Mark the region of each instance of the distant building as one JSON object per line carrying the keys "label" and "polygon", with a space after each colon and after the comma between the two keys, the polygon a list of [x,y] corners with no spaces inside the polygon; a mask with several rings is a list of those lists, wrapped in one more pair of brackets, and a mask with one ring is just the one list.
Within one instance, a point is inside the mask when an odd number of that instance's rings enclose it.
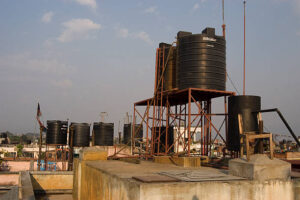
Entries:
{"label": "distant building", "polygon": [[[39,149],[38,145],[25,145],[22,151],[23,153],[23,157],[27,157],[37,159],[39,154]],[[3,146],[0,146],[0,152],[4,152],[1,155],[2,158],[7,157],[11,157],[13,158],[17,156],[17,152],[18,150],[16,146],[14,145],[7,145]],[[48,147],[47,151],[55,151],[55,147]],[[44,145],[42,148],[42,152],[45,152],[46,149]]]}
{"label": "distant building", "polygon": [[8,144],[8,137],[7,133],[0,133],[0,144]]}
{"label": "distant building", "polygon": [[[184,148],[184,144],[182,140],[184,138],[185,141],[188,141],[188,130],[184,130],[186,129],[184,127],[180,127],[178,130],[178,127],[174,127],[174,146],[175,152],[182,152]],[[190,144],[191,149],[199,149],[201,148],[200,139],[201,141],[200,135],[201,137],[201,127],[191,127],[191,133],[195,133],[191,139],[191,146]],[[177,142],[178,141],[180,142]]]}

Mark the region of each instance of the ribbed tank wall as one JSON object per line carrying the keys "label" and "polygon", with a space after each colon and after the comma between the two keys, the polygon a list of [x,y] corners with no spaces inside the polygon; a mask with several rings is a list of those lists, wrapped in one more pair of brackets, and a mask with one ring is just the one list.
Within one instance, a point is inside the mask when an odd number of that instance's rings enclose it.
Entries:
{"label": "ribbed tank wall", "polygon": [[95,145],[104,146],[113,146],[114,127],[114,124],[112,123],[105,123],[102,122],[98,123],[94,123],[93,127],[94,135],[94,143]]}
{"label": "ribbed tank wall", "polygon": [[[164,43],[160,43],[159,47],[160,49],[160,65],[164,67],[166,67],[163,74],[163,89],[164,91],[169,90],[171,90],[177,87],[176,82],[176,47],[173,46],[169,44]],[[162,74],[163,67],[159,73]],[[160,75],[159,78],[161,77]]]}
{"label": "ribbed tank wall", "polygon": [[[161,133],[160,138],[160,142],[159,149],[158,151],[158,147],[157,142],[154,147],[154,152],[157,153],[165,153],[166,149],[165,146],[166,140],[168,141],[167,144],[167,150],[174,142],[174,128],[173,126],[169,126],[168,129],[168,134],[166,134],[166,127],[164,126],[160,127],[154,127],[154,130],[152,127],[152,135],[156,138],[160,137],[159,136],[159,128]],[[174,152],[174,145],[170,150],[170,152]]]}
{"label": "ribbed tank wall", "polygon": [[224,91],[226,88],[226,46],[224,37],[215,35],[215,28],[207,28],[200,34],[193,34],[186,32],[180,32],[177,34],[178,42],[178,73],[177,77],[178,85],[179,89],[192,88],[211,89]]}
{"label": "ribbed tank wall", "polygon": [[53,145],[66,145],[67,143],[67,135],[68,123],[67,121],[49,120],[47,122],[46,142],[46,144]]}
{"label": "ribbed tank wall", "polygon": [[[72,122],[70,126],[70,130],[73,129],[73,146],[76,147],[85,147],[89,146],[90,138],[90,125],[87,123],[76,123]],[[69,144],[71,140],[70,138],[71,134],[69,134]]]}
{"label": "ribbed tank wall", "polygon": [[[124,124],[123,133],[124,134],[123,139],[123,143],[126,144],[130,145],[131,143],[131,130],[132,124]],[[140,124],[136,124],[135,127],[135,138],[141,138],[143,137],[143,125],[140,129]],[[139,139],[141,140],[143,139]],[[138,130],[140,131],[137,131]]]}
{"label": "ribbed tank wall", "polygon": [[238,114],[242,115],[244,131],[259,131],[258,127],[257,114],[251,112],[256,111],[257,111],[261,109],[261,97],[259,96],[254,96],[246,95],[244,96],[233,96],[229,97],[228,106],[228,136],[227,140],[228,146],[228,150],[239,151],[240,147],[240,138],[238,118]]}

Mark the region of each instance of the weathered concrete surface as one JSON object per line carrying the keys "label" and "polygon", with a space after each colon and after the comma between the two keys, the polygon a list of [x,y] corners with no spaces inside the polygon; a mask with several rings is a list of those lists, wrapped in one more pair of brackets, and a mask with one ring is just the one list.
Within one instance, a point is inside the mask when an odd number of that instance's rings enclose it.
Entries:
{"label": "weathered concrete surface", "polygon": [[291,164],[287,162],[274,158],[273,160],[269,159],[268,156],[261,154],[257,154],[251,156],[249,161],[240,158],[236,159],[233,159],[229,161],[229,173],[233,175],[247,178],[255,180],[262,181],[274,179],[289,180],[291,175]]}
{"label": "weathered concrete surface", "polygon": [[92,147],[87,147],[82,149],[80,153],[80,160],[88,161],[97,160],[107,160],[108,152],[100,149],[100,147],[96,146]]}
{"label": "weathered concrete surface", "polygon": [[112,176],[109,174],[104,173],[97,168],[91,167],[87,163],[85,173],[82,173],[82,177],[81,195],[79,199],[91,199],[89,200],[95,199],[116,200],[120,199],[125,200],[136,200],[140,199],[139,196],[139,184],[134,181],[130,179],[125,180],[121,180],[117,177]]}
{"label": "weathered concrete surface", "polygon": [[276,153],[273,155],[277,158],[289,160],[300,160],[300,152],[286,152],[284,153]]}
{"label": "weathered concrete surface", "polygon": [[293,183],[294,186],[295,200],[300,200],[300,179],[297,179],[293,180],[294,184]]}
{"label": "weathered concrete surface", "polygon": [[80,151],[80,155],[78,159],[76,157],[73,161],[73,170],[74,174],[73,179],[73,198],[76,199],[85,199],[80,197],[84,194],[84,188],[89,180],[86,179],[86,162],[90,161],[101,160],[107,160],[108,153],[107,150],[97,146],[93,146],[95,147],[90,147],[84,148]]}
{"label": "weathered concrete surface", "polygon": [[132,155],[131,151],[131,147],[126,145],[120,144],[122,145],[108,146],[93,146],[95,147],[99,150],[102,151],[106,151],[108,155],[108,156],[112,156],[113,155],[117,152],[119,152],[118,156],[121,157],[125,157],[130,156]]}
{"label": "weathered concrete surface", "polygon": [[19,190],[18,186],[13,186],[11,189],[4,194],[0,194],[0,199],[7,200],[19,200]]}
{"label": "weathered concrete surface", "polygon": [[34,190],[33,189],[30,175],[28,171],[26,172],[21,172],[20,178],[21,186],[21,199],[26,200],[35,200]]}
{"label": "weathered concrete surface", "polygon": [[42,190],[46,191],[57,190],[72,190],[73,188],[73,172],[31,172],[31,178],[34,191],[35,190]]}
{"label": "weathered concrete surface", "polygon": [[72,195],[70,194],[52,194],[48,195],[36,195],[36,200],[73,200]]}
{"label": "weathered concrete surface", "polygon": [[9,186],[18,185],[19,183],[19,174],[0,174],[0,186]]}
{"label": "weathered concrete surface", "polygon": [[157,175],[158,172],[170,170],[207,170],[208,173],[216,173],[220,170],[205,167],[197,168],[185,168],[178,166],[166,164],[158,164],[141,160],[141,164],[135,164],[118,161],[82,161],[84,164],[77,162],[81,169],[77,167],[77,176],[81,176],[81,186],[78,187],[77,196],[72,195],[74,199],[125,200],[186,200],[210,200],[214,199],[231,200],[294,200],[300,196],[297,184],[298,182],[289,180],[287,181],[273,180],[262,182],[249,180],[243,181],[222,181],[216,182],[212,181],[198,182],[181,182],[159,183],[142,183],[131,178],[134,176],[144,176]]}
{"label": "weathered concrete surface", "polygon": [[[79,159],[78,158],[74,158],[73,163],[73,174],[74,172],[73,179],[73,198],[76,199],[80,199],[80,195],[79,194],[81,190],[80,187],[81,189],[81,174],[82,170],[81,169],[81,165],[83,165],[83,163],[80,163]],[[84,162],[83,160],[82,162]]]}
{"label": "weathered concrete surface", "polygon": [[252,181],[240,181],[236,182],[206,182],[186,183],[182,182],[177,184],[141,184],[141,192],[140,199],[147,200],[171,200],[175,199],[190,200],[210,200],[214,199],[231,200],[294,200],[293,187],[292,182],[271,181],[263,183],[260,183]]}
{"label": "weathered concrete surface", "polygon": [[201,167],[201,158],[199,157],[182,157],[160,156],[156,156],[154,157],[154,161],[155,163],[166,164],[173,164],[178,166],[187,167]]}

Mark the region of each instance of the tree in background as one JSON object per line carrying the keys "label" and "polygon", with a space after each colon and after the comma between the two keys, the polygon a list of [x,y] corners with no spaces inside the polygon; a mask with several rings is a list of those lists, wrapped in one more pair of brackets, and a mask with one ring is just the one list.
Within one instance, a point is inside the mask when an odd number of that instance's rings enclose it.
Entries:
{"label": "tree in background", "polygon": [[23,148],[25,147],[21,144],[19,144],[15,147],[17,147],[17,157],[22,157],[23,153]]}

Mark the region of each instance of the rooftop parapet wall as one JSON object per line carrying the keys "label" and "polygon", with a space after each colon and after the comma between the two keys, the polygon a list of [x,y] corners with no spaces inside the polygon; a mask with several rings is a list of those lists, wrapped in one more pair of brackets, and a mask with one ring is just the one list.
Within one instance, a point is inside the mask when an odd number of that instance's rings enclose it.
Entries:
{"label": "rooftop parapet wall", "polygon": [[64,190],[72,190],[73,188],[73,172],[69,171],[63,172],[41,172],[35,171],[37,172],[31,172],[31,179],[34,191],[45,191]]}
{"label": "rooftop parapet wall", "polygon": [[171,200],[175,199],[190,200],[210,200],[214,199],[231,200],[295,200],[297,194],[293,190],[293,186],[295,183],[291,181],[281,181],[275,180],[273,181],[269,181],[262,183],[255,181],[245,181],[223,182],[208,182],[184,183],[182,182],[174,184],[142,184],[140,190],[140,199],[147,200]]}
{"label": "rooftop parapet wall", "polygon": [[101,160],[107,160],[108,152],[106,149],[95,147],[86,147],[88,148],[84,148],[80,151],[80,155],[79,158],[75,158],[73,162],[73,170],[74,174],[73,181],[73,199],[86,199],[85,192],[86,185],[93,180],[88,180],[87,177],[89,177],[88,172],[86,168],[86,162],[90,161]]}
{"label": "rooftop parapet wall", "polygon": [[299,191],[300,185],[300,180],[271,180],[262,182],[250,180],[228,181],[208,181],[186,182],[182,181],[165,183],[159,182],[147,183],[138,181],[132,178],[134,176],[147,176],[158,175],[159,171],[174,170],[194,170],[198,171],[205,170],[206,172],[214,174],[219,172],[215,169],[205,167],[199,168],[185,168],[177,166],[165,164],[159,164],[143,161],[139,164],[127,163],[119,161],[83,161],[77,160],[77,165],[82,167],[76,168],[75,176],[80,177],[81,186],[77,188],[77,195],[73,196],[74,199],[97,199],[104,200],[108,199],[119,200],[172,200],[177,199],[186,200],[209,200],[213,199],[232,200],[255,200],[259,199],[264,200],[299,200],[300,195]]}
{"label": "rooftop parapet wall", "polygon": [[19,183],[19,173],[10,173],[4,172],[6,173],[0,173],[0,186],[17,186]]}

